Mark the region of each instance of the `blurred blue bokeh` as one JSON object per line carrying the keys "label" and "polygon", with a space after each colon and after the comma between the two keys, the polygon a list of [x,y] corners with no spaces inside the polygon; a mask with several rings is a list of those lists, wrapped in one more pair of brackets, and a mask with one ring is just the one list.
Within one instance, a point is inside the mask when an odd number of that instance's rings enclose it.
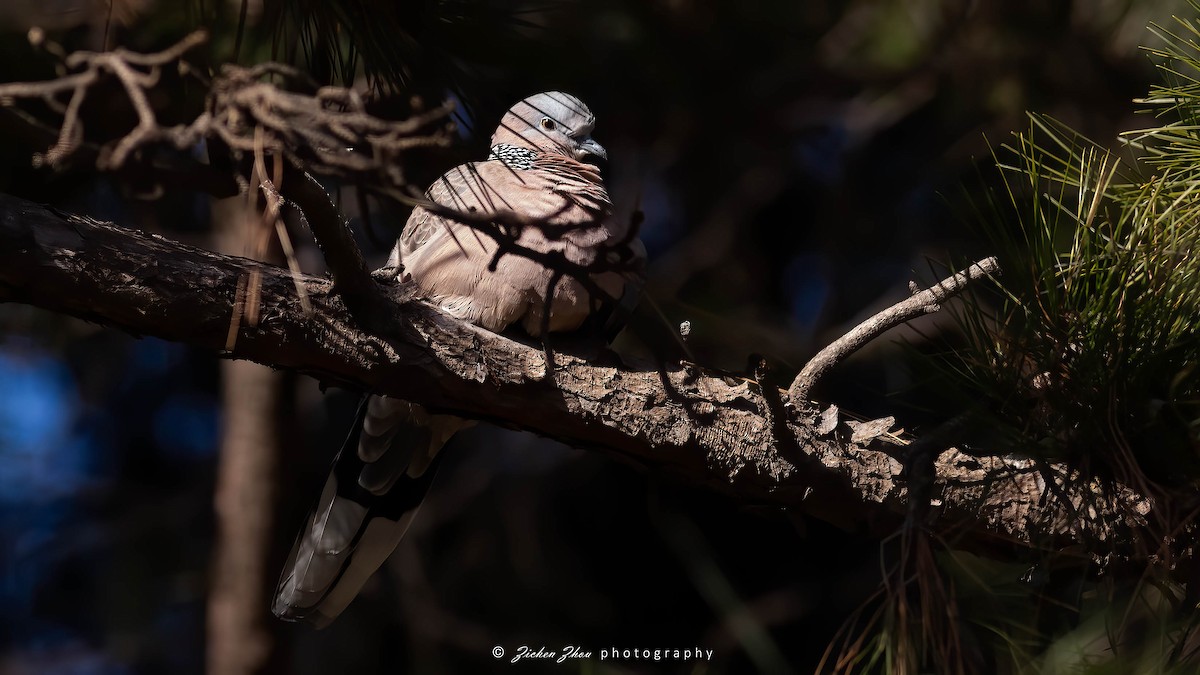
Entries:
{"label": "blurred blue bokeh", "polygon": [[[55,352],[17,334],[0,341],[0,538],[8,544],[0,549],[0,651],[11,654],[8,665],[39,673],[115,674],[141,670],[140,664],[128,663],[108,645],[109,637],[91,625],[100,616],[130,611],[138,617],[136,599],[107,606],[103,600],[112,594],[125,595],[130,589],[105,587],[113,582],[101,579],[117,559],[170,557],[170,550],[156,551],[142,541],[173,522],[174,512],[114,508],[124,497],[116,487],[131,474],[164,481],[165,473],[189,474],[186,467],[212,464],[218,440],[219,420],[216,394],[190,375],[189,351],[182,346],[153,339],[117,339],[102,361],[71,365],[69,343]],[[198,634],[204,607],[198,596],[154,608],[137,628],[148,640],[185,641]],[[195,667],[199,644],[173,654],[187,654]],[[196,517],[184,510],[181,517]]]}

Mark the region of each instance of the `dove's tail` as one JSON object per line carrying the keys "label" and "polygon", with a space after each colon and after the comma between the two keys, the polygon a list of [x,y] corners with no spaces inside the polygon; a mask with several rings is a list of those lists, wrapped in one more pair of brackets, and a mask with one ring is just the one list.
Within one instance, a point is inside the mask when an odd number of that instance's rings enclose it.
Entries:
{"label": "dove's tail", "polygon": [[355,597],[370,576],[385,562],[406,532],[432,482],[436,469],[436,456],[449,437],[464,424],[460,419],[439,415],[431,415],[418,405],[386,397],[368,396],[360,408],[355,425],[337,457],[319,501],[302,530],[283,569],[272,608],[277,617],[291,621],[305,620],[319,628],[333,621]]}

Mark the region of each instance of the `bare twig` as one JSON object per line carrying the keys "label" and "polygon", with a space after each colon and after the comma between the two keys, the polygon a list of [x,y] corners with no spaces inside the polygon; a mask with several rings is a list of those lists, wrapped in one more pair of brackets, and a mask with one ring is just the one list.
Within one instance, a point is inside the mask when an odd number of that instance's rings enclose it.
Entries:
{"label": "bare twig", "polygon": [[[353,90],[336,87],[316,88],[305,73],[280,64],[268,63],[249,67],[224,65],[210,92],[209,111],[192,125],[219,139],[235,152],[250,153],[254,151],[253,130],[258,126],[266,131],[265,149],[268,153],[284,155],[294,163],[321,174],[348,177],[376,177],[386,184],[402,186],[407,182],[398,156],[414,148],[443,147],[451,143],[450,127],[445,121],[454,105],[448,102],[400,121],[378,118],[368,114],[362,97]],[[290,91],[262,80],[275,75],[302,92]]]}
{"label": "bare twig", "polygon": [[[269,154],[280,154],[321,174],[360,177],[375,175],[387,185],[406,184],[399,155],[414,148],[449,145],[451,128],[445,121],[453,105],[448,102],[398,122],[370,116],[360,95],[352,90],[334,87],[318,88],[304,72],[274,62],[247,67],[226,64],[212,82],[205,111],[189,124],[161,128],[146,92],[157,85],[163,67],[181,59],[184,53],[207,40],[206,32],[197,31],[166,50],[151,54],[140,54],[123,49],[100,53],[81,50],[66,57],[65,66],[83,71],[46,82],[0,84],[0,106],[13,106],[16,99],[40,99],[63,116],[54,145],[34,158],[35,164],[58,168],[79,149],[85,138],[80,111],[90,90],[107,77],[117,78],[137,116],[137,125],[124,136],[101,145],[96,166],[103,171],[121,169],[136,151],[161,142],[183,151],[204,139],[218,140],[234,153],[251,154],[256,148],[255,129],[265,132],[259,144]],[[263,80],[272,76],[301,91],[291,91]],[[180,60],[182,71],[196,72]],[[57,97],[70,93],[65,106]]]}
{"label": "bare twig", "polygon": [[938,311],[940,307],[939,303],[960,292],[969,284],[977,279],[995,274],[1000,270],[996,257],[989,257],[973,264],[965,270],[943,280],[931,287],[874,315],[823,349],[806,364],[793,381],[788,390],[789,399],[795,407],[807,400],[812,388],[823,375],[851,354],[886,331],[921,315]]}
{"label": "bare twig", "polygon": [[384,298],[363,257],[344,218],[325,190],[312,175],[285,162],[284,176],[289,186],[288,193],[292,203],[299,209],[301,218],[306,224],[323,253],[336,290],[359,325],[370,330],[377,329],[386,312],[380,310],[388,301]]}
{"label": "bare twig", "polygon": [[[64,116],[57,142],[43,154],[35,155],[34,163],[57,167],[77,149],[84,137],[83,123],[79,114],[89,90],[108,75],[114,76],[121,84],[138,117],[138,124],[132,131],[114,143],[104,146],[96,165],[102,170],[120,168],[133,150],[152,142],[169,141],[178,148],[186,148],[196,142],[195,130],[185,127],[163,128],[159,126],[145,91],[157,84],[163,67],[180,59],[184,53],[208,40],[205,31],[196,31],[166,50],[150,54],[141,54],[122,49],[105,52],[79,51],[66,57],[65,64],[70,69],[83,68],[82,72],[45,82],[31,83],[15,83],[0,85],[0,105],[10,106],[15,98],[40,98]],[[70,91],[70,99],[64,108],[58,100],[58,95]]]}
{"label": "bare twig", "polygon": [[264,180],[262,186],[264,193],[268,195],[269,202],[267,207],[270,218],[274,224],[277,236],[293,278],[302,307],[306,312],[311,313],[312,309],[305,287],[300,281],[301,272],[295,251],[285,225],[279,214],[283,201],[277,190],[275,190],[270,180]]}

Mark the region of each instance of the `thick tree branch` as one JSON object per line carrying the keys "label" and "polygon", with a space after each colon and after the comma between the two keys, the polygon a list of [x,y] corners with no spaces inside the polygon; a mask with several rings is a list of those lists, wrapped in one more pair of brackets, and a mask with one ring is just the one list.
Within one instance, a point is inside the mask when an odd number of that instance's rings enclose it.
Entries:
{"label": "thick tree branch", "polygon": [[[710,373],[688,364],[659,367],[591,363],[569,353],[557,353],[550,378],[542,351],[453,319],[413,297],[410,286],[384,286],[395,332],[377,336],[358,330],[328,280],[301,277],[314,308],[311,316],[301,309],[292,276],[284,269],[208,252],[0,195],[0,300],[29,303],[125,330],[223,351],[239,279],[255,270],[262,275],[260,319],[256,326],[240,325],[234,349],[224,355],[306,373],[325,381],[417,401],[434,409],[528,430],[580,447],[593,448],[728,494],[742,502],[794,507],[840,524],[894,526],[906,512],[908,493],[897,456],[904,442],[887,433],[888,422],[857,424],[843,420],[835,406],[820,412],[806,407],[790,410],[778,404],[782,391],[764,389],[758,382]],[[1077,543],[1119,558],[1154,505],[1127,489],[1073,480],[1069,467],[1055,465],[1049,474],[1026,459],[969,456],[953,448],[936,456],[930,502],[940,527],[958,527],[968,540],[1047,545]]]}
{"label": "thick tree branch", "polygon": [[807,400],[812,388],[823,375],[850,355],[886,331],[921,315],[938,311],[941,303],[960,292],[970,283],[980,278],[996,274],[999,269],[996,257],[989,257],[973,264],[965,270],[940,281],[932,287],[923,291],[916,292],[910,297],[874,315],[823,349],[807,363],[793,381],[788,390],[789,400],[798,405]]}

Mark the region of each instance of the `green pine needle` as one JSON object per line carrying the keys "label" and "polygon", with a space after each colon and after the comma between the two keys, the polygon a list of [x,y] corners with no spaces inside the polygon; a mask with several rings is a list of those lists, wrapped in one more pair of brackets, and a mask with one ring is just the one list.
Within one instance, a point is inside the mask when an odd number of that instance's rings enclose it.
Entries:
{"label": "green pine needle", "polygon": [[[945,367],[961,387],[976,395],[1011,446],[994,449],[1050,458],[1073,458],[1089,472],[1139,486],[1146,480],[1175,485],[1200,479],[1200,343],[1196,327],[1200,312],[1200,129],[1184,120],[1200,118],[1200,45],[1161,30],[1170,47],[1153,52],[1167,59],[1162,71],[1181,84],[1155,88],[1145,101],[1166,124],[1125,134],[1119,151],[1111,151],[1051,119],[1032,114],[1030,129],[994,152],[1005,190],[976,209],[1005,269],[996,303],[975,298],[958,317],[970,346],[954,352]],[[1200,34],[1192,22],[1182,21],[1189,35]]]}

